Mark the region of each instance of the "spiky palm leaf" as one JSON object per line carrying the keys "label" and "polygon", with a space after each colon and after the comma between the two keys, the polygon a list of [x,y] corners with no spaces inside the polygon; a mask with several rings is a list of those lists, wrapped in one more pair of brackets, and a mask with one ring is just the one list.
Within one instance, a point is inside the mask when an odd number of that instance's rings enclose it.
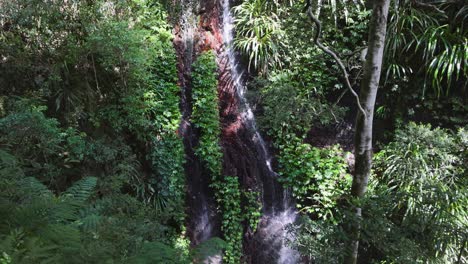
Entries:
{"label": "spiky palm leaf", "polygon": [[264,72],[273,67],[281,66],[280,53],[280,37],[283,33],[279,23],[279,19],[276,13],[273,11],[271,6],[267,4],[270,1],[262,0],[256,0],[252,1],[246,1],[234,8],[236,29],[237,37],[233,45],[249,57],[249,65]]}
{"label": "spiky palm leaf", "polygon": [[[386,41],[386,53],[387,67],[385,80],[396,79],[405,79],[413,73],[422,73],[425,77],[426,82],[423,87],[430,85],[438,95],[443,93],[448,94],[452,86],[459,80],[465,80],[464,88],[468,79],[468,63],[466,55],[468,51],[468,39],[464,33],[465,20],[468,15],[468,10],[465,5],[459,11],[456,7],[459,1],[450,1],[441,0],[417,5],[409,1],[403,1],[397,8],[392,16],[388,27],[389,35]],[[418,64],[411,66],[409,62],[415,60],[421,61],[422,65]],[[450,9],[457,9],[456,13]]]}

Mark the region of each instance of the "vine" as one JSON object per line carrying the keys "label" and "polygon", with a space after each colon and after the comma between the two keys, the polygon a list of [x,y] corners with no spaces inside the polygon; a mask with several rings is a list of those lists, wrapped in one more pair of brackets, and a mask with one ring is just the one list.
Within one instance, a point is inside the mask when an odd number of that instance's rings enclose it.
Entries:
{"label": "vine", "polygon": [[212,182],[210,186],[214,189],[216,200],[222,212],[222,231],[227,245],[224,256],[224,263],[239,263],[240,261],[242,246],[242,214],[240,202],[241,196],[238,179],[232,176],[222,176],[222,155],[221,148],[219,144],[220,130],[219,110],[218,105],[216,68],[215,58],[213,52],[205,52],[198,57],[192,66],[193,104],[192,121],[200,131],[199,144],[195,151],[196,155],[202,160],[210,173]]}
{"label": "vine", "polygon": [[[222,163],[221,165],[222,154],[219,142],[220,128],[217,89],[216,66],[213,53],[208,52],[200,55],[193,65],[192,70],[192,74],[193,94],[192,92],[193,104],[192,121],[196,127],[200,130],[199,144],[195,151],[197,156],[201,158],[210,172],[213,180],[213,184],[216,184],[221,178]],[[217,190],[220,186],[214,186]]]}
{"label": "vine", "polygon": [[241,196],[238,179],[237,177],[229,176],[225,176],[221,186],[217,191],[216,197],[218,202],[222,207],[223,212],[222,229],[227,245],[224,257],[224,261],[227,263],[239,263],[242,252],[242,235],[243,231],[241,223],[243,219],[240,202]]}
{"label": "vine", "polygon": [[247,223],[248,227],[250,228],[252,232],[256,232],[257,227],[261,217],[262,208],[262,204],[260,200],[259,201],[260,194],[258,191],[254,191],[249,189],[250,190],[246,190],[242,191],[242,198],[243,196],[245,206],[243,208],[243,214]]}

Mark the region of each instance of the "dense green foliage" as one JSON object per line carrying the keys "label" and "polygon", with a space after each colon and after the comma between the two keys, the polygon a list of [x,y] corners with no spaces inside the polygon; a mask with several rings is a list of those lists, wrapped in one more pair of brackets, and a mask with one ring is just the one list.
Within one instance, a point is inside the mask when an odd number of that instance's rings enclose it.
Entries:
{"label": "dense green foliage", "polygon": [[[435,262],[454,263],[460,258],[459,254],[467,244],[466,228],[468,221],[467,201],[468,201],[466,170],[468,145],[466,140],[467,132],[463,129],[458,130],[457,135],[439,128],[433,129],[428,125],[418,125],[411,123],[406,127],[396,132],[395,140],[385,147],[376,157],[376,179],[374,192],[384,199],[381,206],[388,210],[385,214],[414,245],[415,250],[419,255],[411,255],[410,259],[422,261],[430,260]],[[377,239],[372,237],[374,244]]]}
{"label": "dense green foliage", "polygon": [[[386,56],[388,61],[387,72],[387,81],[400,82],[411,78],[424,79],[424,87],[431,86],[439,96],[443,92],[448,94],[451,88],[459,89],[458,85],[466,81],[468,74],[466,58],[468,40],[465,22],[468,12],[461,1],[440,2],[436,7],[441,9],[424,10],[416,3],[404,0],[393,14],[390,20],[389,30],[394,33],[389,38],[387,42],[388,47]],[[415,64],[410,62],[416,59],[421,63]]]}
{"label": "dense green foliage", "polygon": [[[211,183],[218,209],[222,235],[192,248],[186,234],[186,175],[184,146],[178,131],[181,120],[179,79],[178,64],[173,32],[180,33],[174,25],[186,3],[192,5],[198,18],[208,12],[191,3],[150,0],[98,0],[92,1],[10,0],[0,2],[0,263],[199,263],[207,256],[224,251],[224,263],[241,263],[244,232],[256,232],[262,212],[261,194],[255,186],[242,186],[236,175],[223,175],[223,150],[220,145],[221,127],[220,123],[217,62],[212,51],[194,55],[191,76],[185,76],[192,86],[189,105],[197,143],[192,147]],[[275,157],[272,163],[280,181],[294,197],[299,220],[289,228],[293,239],[290,244],[300,252],[303,260],[315,263],[342,263],[349,240],[346,230],[357,220],[349,210],[351,204],[362,208],[359,263],[466,263],[468,259],[468,187],[467,176],[468,148],[466,87],[468,83],[467,42],[468,7],[464,1],[394,1],[389,20],[384,62],[375,115],[375,150],[373,173],[366,196],[361,200],[351,199],[349,194],[353,162],[350,143],[338,146],[339,123],[351,125],[356,109],[355,101],[343,86],[343,76],[335,61],[313,44],[314,28],[304,13],[304,1],[282,0],[244,0],[233,8],[236,35],[233,48],[239,51],[241,64],[248,69],[248,99]],[[342,58],[353,87],[358,91],[361,80],[370,13],[369,6],[357,1],[311,1],[314,13],[322,22],[322,41]],[[326,136],[333,143],[315,144],[320,130],[337,132]]]}
{"label": "dense green foliage", "polygon": [[[342,118],[346,108],[329,104],[325,98],[325,87],[336,84],[336,79],[328,75],[322,71],[318,71],[309,75],[305,75],[299,71],[293,73],[286,71],[272,73],[268,80],[257,79],[258,82],[250,85],[256,85],[255,89],[260,89],[257,95],[253,95],[253,99],[257,99],[261,105],[264,113],[260,117],[260,124],[267,128],[269,134],[285,133],[292,132],[300,136],[309,131],[314,123],[329,124]],[[301,79],[303,78],[310,78],[305,84]]]}
{"label": "dense green foliage", "polygon": [[185,181],[183,166],[184,158],[182,142],[176,133],[180,119],[175,51],[172,46],[172,37],[163,6],[147,1],[98,1],[94,2],[30,1],[17,0],[1,3],[1,49],[0,80],[1,111],[0,115],[1,189],[2,226],[0,230],[2,263],[21,263],[64,262],[89,263],[106,261],[128,263],[173,263],[188,262],[188,246],[183,232]]}
{"label": "dense green foliage", "polygon": [[[30,172],[27,160],[12,155],[2,149],[1,156],[2,162],[1,167],[2,179],[0,187],[2,195],[1,199],[2,217],[1,230],[2,240],[1,249],[5,263],[21,263],[56,262],[61,263],[73,261],[79,263],[106,260],[117,262],[132,262],[133,258],[147,258],[145,250],[169,250],[173,242],[170,233],[176,234],[163,224],[172,218],[171,214],[162,214],[152,206],[146,204],[127,194],[117,192],[99,195],[98,191],[103,192],[112,186],[112,182],[103,185],[105,179],[99,178],[100,184],[96,186],[96,178],[88,177],[74,183],[73,186],[63,191],[57,196],[42,183],[35,178],[28,176]],[[166,256],[176,262],[184,261],[174,254]],[[34,174],[41,175],[40,171],[35,171]],[[58,138],[60,134],[56,134],[53,138]]]}
{"label": "dense green foliage", "polygon": [[222,155],[221,148],[219,144],[220,131],[219,111],[217,89],[217,68],[213,52],[206,52],[199,56],[192,66],[193,106],[192,121],[196,127],[200,130],[199,142],[196,148],[196,153],[202,160],[209,171],[213,182],[213,187],[218,190],[221,186],[215,185],[221,183],[222,177]]}
{"label": "dense green foliage", "polygon": [[239,263],[242,255],[242,241],[243,229],[241,224],[243,219],[240,202],[241,200],[241,195],[239,185],[239,181],[237,177],[225,176],[224,179],[220,185],[221,188],[217,191],[217,201],[221,204],[223,212],[223,218],[221,227],[227,246],[223,260],[227,263]]}
{"label": "dense green foliage", "polygon": [[192,121],[198,129],[200,129],[199,143],[196,149],[196,153],[204,163],[211,176],[211,182],[210,186],[214,189],[216,200],[222,214],[222,224],[221,229],[223,233],[223,237],[227,244],[223,258],[226,263],[239,263],[242,252],[242,227],[241,194],[239,184],[237,177],[227,176],[222,176],[222,155],[221,148],[219,144],[220,128],[217,83],[217,68],[213,52],[205,52],[199,56],[192,66],[193,106]]}
{"label": "dense green foliage", "polygon": [[243,214],[248,227],[251,231],[256,232],[260,219],[262,211],[262,204],[260,201],[260,194],[258,191],[248,190],[243,190],[241,195],[243,199],[243,203],[244,207],[242,209],[242,216]]}
{"label": "dense green foliage", "polygon": [[435,1],[427,6],[409,1],[402,1],[393,12],[389,22],[389,31],[394,33],[389,35],[385,57],[382,98],[379,103],[378,117],[386,122],[393,122],[396,127],[407,120],[429,122],[438,126],[450,127],[466,125],[466,89],[468,77],[467,49],[468,43],[466,22],[468,11],[465,1]]}
{"label": "dense green foliage", "polygon": [[[403,1],[395,3],[390,16],[381,92],[377,100],[377,128],[375,132],[379,148],[375,160],[377,166],[367,198],[362,201],[355,201],[349,198],[350,181],[348,165],[344,161],[345,154],[337,147],[318,148],[310,145],[312,128],[326,128],[345,119],[349,121],[349,109],[355,109],[343,88],[341,75],[335,63],[312,43],[314,30],[303,11],[304,3],[300,1],[245,1],[235,8],[237,35],[236,47],[243,53],[252,73],[258,76],[249,83],[250,99],[258,110],[261,127],[272,139],[277,153],[278,169],[283,183],[289,188],[297,203],[297,209],[303,216],[291,230],[296,238],[292,243],[307,259],[319,263],[342,263],[348,239],[345,230],[354,220],[347,204],[360,203],[364,213],[359,263],[458,263],[466,261],[466,199],[466,134],[462,128],[456,137],[455,130],[466,125],[466,14],[467,8],[463,1],[435,1],[431,2]],[[344,62],[353,87],[358,90],[366,44],[369,10],[357,3],[347,4],[343,1],[312,1],[314,14],[322,21],[322,42],[333,49]],[[451,131],[424,125],[408,124],[410,120],[448,127]]]}
{"label": "dense green foliage", "polygon": [[238,34],[234,45],[243,52],[249,54],[249,67],[251,66],[265,72],[271,67],[274,67],[281,63],[279,49],[279,42],[284,33],[281,29],[275,13],[271,13],[269,9],[270,5],[269,1],[263,0],[256,0],[252,1],[245,1],[238,6],[234,8],[235,12],[237,33]]}
{"label": "dense green foliage", "polygon": [[[411,123],[403,129],[396,132],[396,139],[375,156],[376,165],[375,174],[371,182],[369,193],[364,201],[361,201],[365,216],[363,224],[362,244],[362,261],[366,263],[455,263],[464,261],[466,251],[467,202],[466,161],[466,131],[462,129],[456,134],[437,128],[432,130],[430,126]],[[303,225],[293,231],[298,235],[297,246],[302,252],[321,263],[341,263],[343,255],[339,248],[347,242],[343,229],[349,216],[345,209],[341,211],[344,216],[341,224],[337,226],[321,221],[313,222],[305,218]]]}
{"label": "dense green foliage", "polygon": [[301,142],[297,137],[296,139],[289,139],[288,145],[279,145],[280,154],[277,161],[280,163],[281,182],[292,190],[292,194],[296,199],[296,206],[302,212],[311,214],[313,218],[335,221],[336,207],[338,201],[350,188],[351,178],[346,172],[347,165],[343,159],[342,152],[336,147],[328,149],[320,149]]}

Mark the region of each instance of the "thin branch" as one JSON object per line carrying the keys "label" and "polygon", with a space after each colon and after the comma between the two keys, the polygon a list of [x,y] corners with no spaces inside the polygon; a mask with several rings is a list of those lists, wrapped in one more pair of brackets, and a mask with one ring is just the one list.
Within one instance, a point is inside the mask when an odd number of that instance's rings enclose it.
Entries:
{"label": "thin branch", "polygon": [[311,20],[313,21],[317,28],[316,33],[314,39],[314,43],[323,51],[333,57],[340,67],[343,73],[345,80],[346,85],[347,87],[356,99],[357,104],[360,111],[361,111],[365,118],[367,118],[367,115],[365,111],[361,105],[358,94],[356,93],[352,87],[350,82],[348,73],[345,67],[345,66],[341,60],[336,54],[336,53],[331,50],[325,46],[320,42],[321,28],[321,22],[314,16],[310,2],[310,0],[308,0],[307,7],[307,13]]}
{"label": "thin branch", "polygon": [[424,9],[424,8],[435,12],[440,14],[446,17],[446,15],[444,11],[440,9],[436,6],[432,4],[420,2],[421,1],[419,1],[414,0],[410,2],[416,7],[418,7]]}
{"label": "thin branch", "polygon": [[462,246],[458,255],[458,257],[457,264],[461,264],[463,262],[460,262],[464,259],[462,259],[463,257],[463,253],[464,253],[467,242],[467,239],[465,238],[462,244]]}
{"label": "thin branch", "polygon": [[102,93],[100,91],[98,79],[97,74],[94,58],[93,54],[91,54],[92,61],[93,65],[94,75],[96,84],[96,88],[98,92],[98,93]]}
{"label": "thin branch", "polygon": [[344,90],[343,91],[338,98],[334,104],[334,106],[338,105],[338,104],[341,100],[348,90],[346,89]]}

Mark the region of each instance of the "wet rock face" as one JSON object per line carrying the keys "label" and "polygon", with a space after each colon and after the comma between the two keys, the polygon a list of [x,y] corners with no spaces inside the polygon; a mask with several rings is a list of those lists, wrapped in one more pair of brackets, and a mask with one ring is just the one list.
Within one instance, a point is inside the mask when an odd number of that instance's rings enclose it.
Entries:
{"label": "wet rock face", "polygon": [[200,3],[194,1],[182,0],[178,3],[182,8],[182,13],[178,23],[174,28],[174,45],[178,59],[178,75],[179,79],[178,83],[181,88],[181,101],[180,106],[182,114],[182,119],[179,128],[179,133],[183,138],[186,157],[185,170],[187,182],[187,208],[186,212],[189,217],[187,219],[187,232],[192,244],[194,246],[214,236],[221,236],[220,231],[220,219],[216,212],[216,206],[213,192],[210,187],[210,178],[208,173],[204,169],[201,162],[195,154],[195,148],[198,144],[199,132],[192,124],[190,119],[192,112],[192,96],[191,73],[191,66],[198,54],[203,50],[208,49],[202,36],[208,36],[212,33],[199,26],[198,13],[200,9]]}
{"label": "wet rock face", "polygon": [[198,143],[199,132],[190,124],[191,108],[191,65],[195,57],[204,51],[211,50],[215,53],[218,67],[218,91],[221,128],[220,142],[223,153],[223,175],[238,176],[241,188],[261,191],[263,218],[256,234],[247,229],[244,238],[244,254],[246,263],[280,263],[285,264],[296,263],[296,255],[285,246],[285,226],[295,221],[295,212],[290,210],[291,206],[283,189],[276,179],[276,173],[272,170],[271,159],[268,154],[267,147],[256,127],[254,116],[243,95],[242,75],[238,69],[236,54],[229,48],[232,41],[232,18],[230,14],[228,0],[180,0],[183,11],[182,17],[176,26],[174,43],[178,56],[179,83],[181,87],[181,109],[184,116],[178,133],[183,136],[187,160],[186,171],[188,188],[187,203],[187,231],[194,246],[214,236],[222,237],[220,230],[220,217],[217,213],[213,190],[209,189],[210,177],[203,169],[201,162],[194,154],[194,148]]}
{"label": "wet rock face", "polygon": [[214,0],[205,0],[201,2],[199,14],[200,14],[200,21],[198,26],[200,34],[200,39],[197,47],[199,52],[203,51],[212,50],[218,52],[222,47],[223,43],[222,34],[220,30],[219,24],[221,23],[219,13],[219,6],[218,1]]}
{"label": "wet rock face", "polygon": [[[253,188],[257,186],[255,178],[261,174],[262,168],[259,168],[257,159],[259,155],[251,141],[252,136],[246,127],[240,115],[240,104],[231,72],[231,67],[223,38],[222,4],[220,0],[181,1],[184,10],[191,8],[192,14],[184,13],[185,18],[181,19],[179,24],[175,26],[175,36],[174,43],[178,56],[179,84],[181,88],[181,107],[184,118],[180,128],[181,135],[192,139],[186,141],[186,153],[190,160],[196,159],[193,154],[193,146],[197,144],[198,132],[193,130],[190,123],[191,107],[191,90],[190,79],[191,65],[197,55],[205,51],[211,50],[216,54],[218,67],[218,88],[220,119],[222,128],[220,141],[224,155],[223,166],[223,175],[239,176],[241,186]],[[195,178],[203,177],[200,172],[200,165],[190,161],[187,164],[187,173],[189,184]],[[209,182],[209,179],[204,179],[204,182]],[[195,25],[188,25],[188,23],[195,23]]]}

